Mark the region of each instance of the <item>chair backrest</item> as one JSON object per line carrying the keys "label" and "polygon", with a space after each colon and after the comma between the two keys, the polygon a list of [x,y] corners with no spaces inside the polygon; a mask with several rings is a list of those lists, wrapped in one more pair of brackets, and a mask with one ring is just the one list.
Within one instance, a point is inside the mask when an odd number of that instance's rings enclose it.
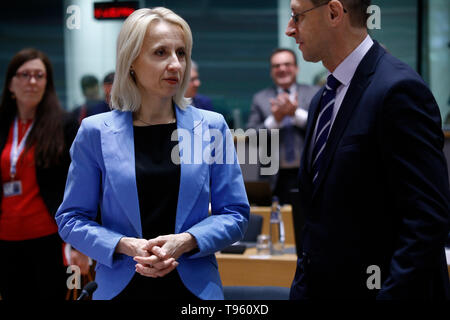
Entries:
{"label": "chair backrest", "polygon": [[224,286],[224,296],[225,300],[289,300],[289,296],[290,288],[285,287],[269,286]]}
{"label": "chair backrest", "polygon": [[263,217],[260,215],[254,214],[250,214],[249,220],[248,227],[243,239],[241,240],[244,242],[255,242],[257,241],[257,237],[262,231]]}
{"label": "chair backrest", "polygon": [[270,206],[272,203],[272,192],[270,182],[265,180],[251,181],[245,180],[244,182],[247,196],[249,201],[250,205],[261,206]]}

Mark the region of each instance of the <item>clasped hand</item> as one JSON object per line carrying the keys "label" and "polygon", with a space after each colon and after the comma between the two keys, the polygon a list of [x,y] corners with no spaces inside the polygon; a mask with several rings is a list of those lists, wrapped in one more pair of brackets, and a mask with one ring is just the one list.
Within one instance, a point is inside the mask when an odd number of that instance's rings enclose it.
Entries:
{"label": "clasped hand", "polygon": [[136,272],[144,276],[156,278],[165,276],[176,268],[179,264],[177,260],[184,252],[188,252],[196,247],[196,242],[194,237],[188,233],[181,233],[161,236],[149,240],[125,237],[121,239],[117,247],[116,251],[133,257],[136,262]]}
{"label": "clasped hand", "polygon": [[291,101],[287,93],[281,93],[274,99],[270,99],[271,107],[271,111],[276,121],[279,123],[283,120],[284,117],[289,116],[294,116],[297,108],[298,100],[297,94],[294,101]]}

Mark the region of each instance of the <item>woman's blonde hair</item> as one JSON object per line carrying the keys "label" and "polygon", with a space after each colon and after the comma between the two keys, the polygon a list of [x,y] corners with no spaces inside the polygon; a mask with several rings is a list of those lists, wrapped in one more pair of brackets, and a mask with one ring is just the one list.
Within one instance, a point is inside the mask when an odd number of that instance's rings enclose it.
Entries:
{"label": "woman's blonde hair", "polygon": [[132,64],[138,56],[143,45],[143,41],[149,26],[152,21],[164,21],[175,24],[180,27],[184,35],[186,58],[186,69],[180,86],[177,92],[173,98],[173,102],[183,109],[190,103],[190,99],[184,97],[185,92],[189,84],[190,78],[192,43],[192,34],[189,26],[186,21],[169,9],[161,7],[157,7],[152,9],[146,8],[137,10],[130,15],[125,21],[118,36],[117,47],[117,56],[116,71],[111,94],[111,108],[123,111],[130,111],[135,112],[140,108],[141,102],[141,96],[138,88],[133,78],[130,74],[130,69]]}

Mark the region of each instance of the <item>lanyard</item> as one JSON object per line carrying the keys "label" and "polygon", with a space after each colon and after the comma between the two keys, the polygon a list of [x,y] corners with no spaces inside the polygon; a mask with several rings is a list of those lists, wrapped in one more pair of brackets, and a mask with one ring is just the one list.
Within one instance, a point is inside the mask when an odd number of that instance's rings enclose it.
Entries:
{"label": "lanyard", "polygon": [[10,162],[11,166],[10,171],[10,175],[13,180],[16,175],[16,168],[17,162],[24,148],[29,134],[33,126],[34,122],[30,125],[20,143],[19,145],[18,142],[18,118],[16,117],[14,122],[13,137],[13,142],[11,151],[10,156]]}

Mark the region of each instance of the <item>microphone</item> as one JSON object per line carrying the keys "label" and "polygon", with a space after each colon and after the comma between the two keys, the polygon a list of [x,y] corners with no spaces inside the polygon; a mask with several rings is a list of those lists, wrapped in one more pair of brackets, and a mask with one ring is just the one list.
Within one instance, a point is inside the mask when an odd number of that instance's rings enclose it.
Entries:
{"label": "microphone", "polygon": [[97,288],[97,283],[94,281],[87,283],[82,290],[82,291],[78,299],[76,300],[82,300],[86,297],[90,296]]}

